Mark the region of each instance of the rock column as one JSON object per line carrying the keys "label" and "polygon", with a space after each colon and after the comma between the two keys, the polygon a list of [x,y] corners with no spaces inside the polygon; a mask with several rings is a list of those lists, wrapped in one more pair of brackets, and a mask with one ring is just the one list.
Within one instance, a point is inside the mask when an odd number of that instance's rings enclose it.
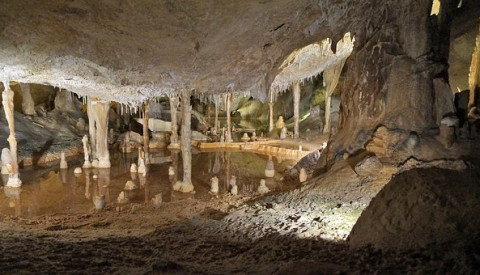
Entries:
{"label": "rock column", "polygon": [[299,120],[300,112],[299,108],[300,102],[300,84],[299,82],[295,82],[293,88],[294,108],[294,134],[293,132],[294,138],[299,138]]}
{"label": "rock column", "polygon": [[22,99],[22,112],[26,115],[32,116],[36,115],[36,113],[34,108],[35,104],[33,99],[31,95],[30,84],[28,83],[19,83],[21,89]]}
{"label": "rock column", "polygon": [[334,91],[338,84],[340,76],[346,60],[339,61],[339,63],[332,65],[325,70],[323,75],[324,81],[324,85],[326,86],[325,97],[325,123],[323,133],[325,134],[330,133],[331,123],[330,117],[331,115],[331,101],[332,95]]}
{"label": "rock column", "polygon": [[9,83],[7,80],[4,84],[4,90],[2,94],[2,102],[4,109],[10,133],[8,139],[9,144],[10,148],[10,157],[11,161],[9,167],[7,167],[9,176],[8,181],[6,185],[8,187],[20,187],[22,183],[19,177],[19,171],[17,159],[17,143],[14,122],[14,107],[13,102],[14,92],[10,88]]}
{"label": "rock column", "polygon": [[269,107],[269,132],[273,131],[274,129],[274,104],[273,99],[271,94],[271,101],[268,103]]}
{"label": "rock column", "polygon": [[150,164],[149,147],[149,127],[148,129],[149,123],[149,110],[150,106],[148,101],[147,103],[144,104],[143,121],[143,130],[144,148],[144,152],[145,164]]}
{"label": "rock column", "polygon": [[87,112],[89,128],[90,142],[91,153],[92,159],[93,160],[97,159],[96,142],[96,125],[94,117],[94,113],[92,103],[92,99],[88,98],[87,101]]}
{"label": "rock column", "polygon": [[181,93],[182,120],[181,131],[181,148],[182,152],[183,174],[183,182],[176,182],[173,187],[174,191],[187,192],[194,192],[194,187],[191,180],[192,161],[191,146],[191,112],[192,108],[190,104],[190,94],[187,90],[183,90]]}
{"label": "rock column", "polygon": [[217,128],[219,128],[218,121],[218,110],[219,100],[218,95],[214,95],[215,107],[215,111],[214,132],[215,136],[217,134],[219,129]]}
{"label": "rock column", "polygon": [[171,96],[170,98],[170,102],[171,122],[171,127],[170,148],[177,148],[179,147],[178,140],[177,117],[177,109],[179,101],[177,96]]}
{"label": "rock column", "polygon": [[226,134],[225,141],[228,142],[233,142],[232,137],[231,116],[231,112],[230,108],[232,95],[231,93],[227,93],[225,96],[226,106],[227,124]]}
{"label": "rock column", "polygon": [[479,33],[476,38],[476,44],[475,49],[473,53],[472,58],[470,69],[469,78],[469,88],[470,92],[469,97],[469,102],[468,106],[469,110],[472,107],[476,106],[476,92],[479,92],[480,82],[480,31],[479,29]]}
{"label": "rock column", "polygon": [[111,166],[109,155],[108,146],[108,115],[110,106],[109,102],[96,101],[92,101],[91,104],[92,109],[91,111],[93,114],[96,127],[96,151],[98,159],[98,168],[110,168]]}

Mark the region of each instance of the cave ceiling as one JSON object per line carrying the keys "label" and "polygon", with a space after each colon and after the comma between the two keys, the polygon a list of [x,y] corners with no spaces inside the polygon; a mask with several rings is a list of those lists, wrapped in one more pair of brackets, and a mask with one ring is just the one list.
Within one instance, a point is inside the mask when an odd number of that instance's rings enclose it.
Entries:
{"label": "cave ceiling", "polygon": [[348,32],[353,33],[366,23],[355,14],[362,13],[362,5],[373,6],[354,1],[320,0],[189,0],[169,1],[147,0],[17,0],[0,2],[0,81],[9,81],[42,83],[67,89],[83,96],[92,96],[134,105],[150,98],[176,93],[184,89],[203,94],[223,93],[227,91],[238,92],[249,92],[260,98],[265,98],[282,64],[292,52],[312,43],[318,43],[328,38],[334,46]]}

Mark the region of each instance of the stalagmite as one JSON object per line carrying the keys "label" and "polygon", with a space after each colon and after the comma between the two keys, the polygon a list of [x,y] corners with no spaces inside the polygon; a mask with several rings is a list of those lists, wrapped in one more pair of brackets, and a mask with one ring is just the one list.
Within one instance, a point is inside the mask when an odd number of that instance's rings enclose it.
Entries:
{"label": "stalagmite", "polygon": [[283,116],[279,116],[279,117],[276,123],[275,124],[275,125],[277,129],[278,130],[282,130],[285,126],[285,125],[284,121]]}
{"label": "stalagmite", "polygon": [[293,89],[294,107],[294,138],[299,138],[299,126],[300,106],[300,91],[301,91],[299,82],[295,82],[293,85]]}
{"label": "stalagmite", "polygon": [[150,163],[149,150],[149,130],[148,126],[149,122],[149,110],[150,106],[149,102],[148,102],[144,104],[143,123],[143,130],[144,148],[144,156],[145,164],[149,164]]}
{"label": "stalagmite", "polygon": [[260,184],[257,190],[258,193],[263,194],[270,192],[270,189],[266,186],[266,182],[265,179],[261,179],[260,182]]}
{"label": "stalagmite", "polygon": [[[469,91],[470,89],[469,98],[468,109],[475,106],[477,102],[476,93],[480,92],[480,28],[478,35],[477,33],[476,41],[476,45],[473,53],[472,58],[469,75]],[[479,29],[480,25],[479,23]]]}
{"label": "stalagmite", "polygon": [[175,174],[175,172],[173,166],[169,166],[168,175],[170,176],[174,176]]}
{"label": "stalagmite", "polygon": [[344,59],[339,62],[325,69],[323,74],[324,84],[326,86],[325,97],[325,124],[323,130],[324,134],[330,133],[331,123],[330,116],[331,118],[331,101],[332,95],[334,91],[338,84],[341,73],[345,63],[346,59]]}
{"label": "stalagmite", "polygon": [[60,169],[68,169],[68,164],[66,160],[65,154],[66,153],[62,151],[61,153],[60,164]]}
{"label": "stalagmite", "polygon": [[130,172],[132,173],[136,173],[138,172],[137,165],[134,163],[132,163],[130,168]]}
{"label": "stalagmite", "polygon": [[74,170],[74,174],[81,174],[82,172],[82,168],[80,167],[76,167]]}
{"label": "stalagmite", "polygon": [[177,110],[179,102],[179,101],[177,96],[171,96],[170,98],[170,102],[171,122],[171,132],[170,143],[169,148],[179,148],[178,138],[177,119]]}
{"label": "stalagmite", "polygon": [[32,116],[36,115],[35,108],[35,104],[31,94],[30,85],[29,83],[19,83],[21,89],[22,99],[22,111],[25,115],[29,115]]}
{"label": "stalagmite", "polygon": [[127,181],[125,185],[124,190],[133,190],[138,189],[138,186],[132,181]]}
{"label": "stalagmite", "polygon": [[243,142],[247,142],[251,139],[250,138],[247,133],[244,133],[244,134],[241,139]]}
{"label": "stalagmite", "polygon": [[281,130],[280,134],[280,138],[281,140],[286,139],[287,135],[287,128],[285,127],[284,126]]}
{"label": "stalagmite", "polygon": [[147,170],[145,164],[144,158],[139,158],[139,160],[138,171],[136,171],[140,174],[145,175]]}
{"label": "stalagmite", "polygon": [[215,194],[219,192],[219,181],[217,177],[215,175],[212,179],[211,177],[211,187],[210,192]]}
{"label": "stalagmite", "polygon": [[226,109],[227,121],[227,125],[225,137],[225,142],[232,142],[232,134],[231,115],[231,109],[230,111],[232,95],[231,93],[227,93],[228,94],[225,94]]}
{"label": "stalagmite", "polygon": [[6,185],[8,187],[20,187],[22,183],[19,177],[18,165],[17,158],[17,143],[15,130],[14,119],[14,111],[13,100],[14,92],[10,88],[8,80],[7,82],[4,82],[4,90],[2,94],[2,102],[4,109],[10,133],[8,139],[10,149],[10,155],[11,163],[7,166],[9,171],[9,176],[8,181]]}
{"label": "stalagmite", "polygon": [[181,133],[181,137],[183,169],[183,182],[176,182],[173,187],[174,191],[186,192],[190,192],[194,191],[194,187],[191,181],[192,158],[191,149],[191,112],[192,108],[190,104],[190,93],[186,90],[181,91],[182,120]]}
{"label": "stalagmite", "polygon": [[108,115],[110,106],[109,102],[99,101],[91,101],[91,105],[89,106],[93,110],[89,113],[93,115],[96,131],[95,135],[96,137],[96,150],[98,162],[98,168],[110,168],[111,166],[109,153],[108,148],[108,139],[107,141],[108,133]]}
{"label": "stalagmite", "polygon": [[264,172],[266,177],[270,178],[274,177],[275,173],[273,159],[272,161],[272,156],[269,156],[269,158],[266,164],[266,167]]}

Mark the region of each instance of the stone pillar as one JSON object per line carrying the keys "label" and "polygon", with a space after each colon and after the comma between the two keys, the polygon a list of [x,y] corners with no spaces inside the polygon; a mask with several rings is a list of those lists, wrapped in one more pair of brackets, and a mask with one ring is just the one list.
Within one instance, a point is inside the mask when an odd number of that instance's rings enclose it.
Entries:
{"label": "stone pillar", "polygon": [[[476,41],[476,45],[474,51],[472,55],[472,59],[470,68],[469,77],[469,91],[470,89],[468,108],[469,109],[472,107],[476,106],[476,92],[479,92],[480,82],[480,29],[478,35],[477,33]],[[479,26],[480,28],[480,23]]]}
{"label": "stone pillar", "polygon": [[269,105],[269,132],[273,131],[274,129],[274,107],[273,109],[274,105],[274,102],[270,102],[268,103]]}
{"label": "stone pillar", "polygon": [[219,99],[218,95],[214,95],[215,105],[215,110],[214,133],[217,134],[219,129],[218,128],[218,117]]}
{"label": "stone pillar", "polygon": [[345,59],[329,67],[324,71],[323,75],[324,83],[326,87],[325,96],[325,123],[323,133],[325,134],[330,133],[331,123],[330,119],[331,113],[331,101],[332,95],[334,91],[338,84],[340,76],[344,66],[346,60]]}
{"label": "stone pillar", "polygon": [[150,164],[149,147],[149,127],[148,129],[149,123],[149,102],[146,102],[144,105],[143,120],[143,130],[144,148],[144,152],[145,164]]}
{"label": "stone pillar", "polygon": [[178,139],[177,118],[177,109],[179,102],[178,97],[176,96],[171,96],[170,98],[170,102],[171,122],[171,133],[170,144],[169,148],[178,148],[179,146]]}
{"label": "stone pillar", "polygon": [[227,93],[226,95],[225,93],[226,108],[227,120],[227,124],[226,133],[225,142],[233,142],[232,137],[231,116],[231,112],[230,107],[231,103],[232,95],[231,93]]}
{"label": "stone pillar", "polygon": [[33,99],[31,95],[30,84],[28,83],[19,83],[21,89],[22,97],[22,112],[26,115],[32,116],[36,115],[36,113],[34,108],[35,104]]}
{"label": "stone pillar", "polygon": [[87,100],[87,113],[89,126],[90,144],[92,160],[94,160],[98,158],[96,148],[96,128],[94,116],[94,113],[92,105],[92,99],[88,97]]}
{"label": "stone pillar", "polygon": [[293,85],[293,89],[294,107],[294,130],[293,137],[295,138],[299,138],[299,126],[300,106],[299,108],[300,102],[300,84],[299,82],[295,82]]}
{"label": "stone pillar", "polygon": [[185,193],[194,191],[194,187],[191,180],[192,159],[191,148],[191,112],[192,108],[190,104],[190,94],[187,90],[183,90],[181,93],[182,122],[181,129],[181,148],[182,152],[183,174],[183,182],[176,182],[172,188],[176,191],[185,192]]}
{"label": "stone pillar", "polygon": [[109,102],[97,101],[92,101],[91,104],[93,114],[96,127],[96,151],[98,159],[98,168],[110,168],[111,166],[109,155],[108,144],[108,115],[110,106]]}
{"label": "stone pillar", "polygon": [[14,119],[14,107],[13,102],[14,92],[10,88],[9,83],[7,80],[4,84],[4,90],[2,94],[2,102],[10,133],[8,139],[10,150],[10,157],[11,161],[8,170],[9,177],[6,186],[9,187],[21,187],[22,183],[19,177],[19,171],[17,157],[17,143],[15,130]]}

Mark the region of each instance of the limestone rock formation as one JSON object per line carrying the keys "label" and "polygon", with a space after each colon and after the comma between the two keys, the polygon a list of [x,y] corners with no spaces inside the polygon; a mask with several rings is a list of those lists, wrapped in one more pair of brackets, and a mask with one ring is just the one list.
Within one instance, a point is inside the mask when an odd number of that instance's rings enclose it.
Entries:
{"label": "limestone rock formation", "polygon": [[374,156],[368,156],[366,157],[356,164],[354,169],[356,173],[360,176],[365,177],[372,177],[378,175],[380,172],[383,166],[378,157]]}

